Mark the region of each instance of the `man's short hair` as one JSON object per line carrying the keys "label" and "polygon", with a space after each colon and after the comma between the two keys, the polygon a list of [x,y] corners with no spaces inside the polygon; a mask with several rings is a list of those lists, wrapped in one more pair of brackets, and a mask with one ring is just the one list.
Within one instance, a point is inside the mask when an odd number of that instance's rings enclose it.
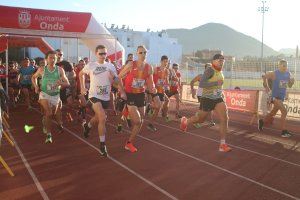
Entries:
{"label": "man's short hair", "polygon": [[55,54],[56,56],[57,51],[56,51],[51,50],[47,52],[45,56],[46,60],[50,54]]}
{"label": "man's short hair", "polygon": [[103,45],[98,45],[97,47],[96,45],[95,52],[99,51],[97,50],[99,49],[105,49],[107,48]]}
{"label": "man's short hair", "polygon": [[161,61],[166,60],[168,60],[168,56],[164,55],[161,57]]}
{"label": "man's short hair", "polygon": [[213,60],[224,59],[224,56],[221,54],[216,54],[213,56]]}
{"label": "man's short hair", "polygon": [[282,59],[279,61],[279,65],[282,65],[287,66],[287,64],[288,64],[286,60]]}
{"label": "man's short hair", "polygon": [[139,48],[143,48],[147,50],[145,46],[143,45],[139,45],[137,48],[137,52]]}

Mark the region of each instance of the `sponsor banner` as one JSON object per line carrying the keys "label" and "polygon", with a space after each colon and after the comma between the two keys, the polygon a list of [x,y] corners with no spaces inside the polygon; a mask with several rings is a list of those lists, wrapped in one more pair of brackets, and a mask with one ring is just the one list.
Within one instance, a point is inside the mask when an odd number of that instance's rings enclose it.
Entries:
{"label": "sponsor banner", "polygon": [[287,98],[284,102],[284,106],[286,107],[287,111],[287,116],[290,117],[300,118],[300,93],[289,93],[287,94]]}
{"label": "sponsor banner", "polygon": [[64,11],[47,10],[26,8],[11,7],[5,6],[0,6],[0,27],[4,28],[21,29],[39,30],[54,31],[76,32],[85,33],[86,29],[91,18],[91,13],[68,12]]}
{"label": "sponsor banner", "polygon": [[258,91],[256,90],[224,90],[223,92],[225,99],[226,104],[229,109],[234,110],[253,113],[257,112],[257,103]]}
{"label": "sponsor banner", "polygon": [[[287,110],[287,117],[298,118],[300,118],[300,93],[294,92],[288,92],[285,100],[283,103]],[[259,94],[259,113],[261,113],[264,115],[271,111],[272,107],[272,106],[269,107],[267,106],[268,96],[265,91],[260,91]],[[277,114],[280,118],[280,111],[278,111]]]}
{"label": "sponsor banner", "polygon": [[[239,111],[248,112],[254,113],[257,112],[257,105],[258,91],[256,90],[225,90],[223,91],[224,97],[224,99],[227,105],[228,109]],[[183,85],[182,92],[182,99],[185,100],[194,102],[198,102],[198,100],[192,98],[191,89],[189,85]],[[193,88],[197,89],[197,85]]]}

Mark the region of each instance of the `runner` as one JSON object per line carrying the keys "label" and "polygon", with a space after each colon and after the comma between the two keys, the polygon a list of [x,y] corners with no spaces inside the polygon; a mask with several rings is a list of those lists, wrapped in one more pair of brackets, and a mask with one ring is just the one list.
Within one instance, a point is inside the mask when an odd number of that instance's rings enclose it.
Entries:
{"label": "runner", "polygon": [[21,90],[24,96],[26,105],[27,105],[28,109],[31,109],[30,96],[31,91],[32,93],[32,85],[31,78],[33,74],[34,74],[36,69],[32,66],[30,64],[29,58],[25,57],[22,62],[22,65],[19,71],[19,78]]}
{"label": "runner", "polygon": [[135,61],[129,62],[121,71],[119,75],[120,79],[125,78],[125,88],[127,99],[127,105],[132,124],[132,129],[131,134],[128,140],[125,145],[125,149],[133,153],[137,151],[137,148],[132,144],[136,136],[140,131],[142,126],[145,112],[145,87],[147,87],[157,101],[159,101],[156,92],[153,81],[153,71],[152,66],[146,63],[146,59],[147,49],[143,46],[137,46],[137,53],[138,59]]}
{"label": "runner", "polygon": [[182,117],[180,114],[180,100],[179,91],[181,87],[181,74],[178,69],[179,69],[179,64],[173,62],[172,69],[170,69],[170,91],[166,93],[168,94],[167,95],[170,99],[173,95],[175,97],[176,101],[176,116],[177,118],[181,118]]}
{"label": "runner", "polygon": [[100,154],[103,156],[107,156],[107,150],[105,142],[105,138],[106,128],[105,129],[106,118],[105,109],[109,108],[110,100],[111,84],[118,83],[122,99],[126,99],[126,96],[122,86],[120,83],[119,79],[114,70],[113,71],[114,66],[110,63],[105,62],[107,54],[107,48],[102,45],[98,45],[95,50],[97,62],[91,62],[87,65],[80,71],[79,76],[81,88],[81,94],[85,96],[87,89],[85,86],[85,74],[90,76],[89,100],[92,104],[92,108],[95,114],[89,122],[84,124],[84,133],[85,137],[88,137],[89,132],[92,126],[93,125],[97,124],[98,128],[98,132],[100,140]]}
{"label": "runner", "polygon": [[[286,93],[287,87],[291,88],[293,86],[294,82],[294,78],[291,77],[291,74],[288,69],[288,65],[287,61],[283,60],[279,61],[278,69],[275,71],[266,73],[266,74],[263,78],[265,88],[267,93],[271,91],[271,103],[273,104],[273,108],[270,113],[266,115],[264,119],[260,119],[258,123],[258,128],[261,132],[263,129],[263,125],[271,123],[272,119],[276,114],[280,109],[281,114],[281,118],[280,127],[282,131],[281,134],[282,137],[289,137],[293,135],[287,130],[286,126],[286,122],[287,110],[283,103],[286,97]],[[272,91],[270,88],[268,81],[269,79],[273,81],[272,84]]]}
{"label": "runner", "polygon": [[201,123],[205,120],[209,113],[214,110],[219,117],[220,123],[220,127],[219,129],[221,138],[220,142],[219,151],[224,152],[228,152],[232,149],[226,144],[225,139],[228,128],[228,114],[227,107],[223,99],[222,86],[224,81],[224,77],[222,71],[223,66],[225,61],[224,56],[220,54],[216,54],[213,58],[212,62],[212,66],[207,68],[201,78],[199,86],[203,89],[202,97],[200,100],[200,110],[192,117],[188,119],[186,117],[182,117],[180,127],[184,131],[186,131],[189,124],[193,124],[197,122]]}
{"label": "runner", "polygon": [[[200,81],[202,76],[204,75],[200,74],[198,75],[192,80],[190,84],[191,88],[192,96],[194,98],[196,98],[196,94],[197,94],[197,98],[199,103],[201,103],[201,99],[203,90],[204,89],[199,86],[198,85],[197,93],[196,90],[194,88],[194,83],[198,81],[200,86]],[[212,117],[212,112],[209,112],[208,117],[210,121],[209,127],[210,126],[214,126],[215,124]],[[193,125],[197,128],[201,128],[202,127],[201,123],[194,123]],[[208,63],[206,64],[205,64],[204,68],[206,71],[207,67],[211,67],[211,65],[212,64]]]}
{"label": "runner", "polygon": [[168,114],[169,99],[165,92],[167,90],[169,90],[169,71],[167,68],[169,61],[168,57],[164,54],[161,58],[161,62],[160,66],[156,67],[154,70],[153,78],[159,99],[157,102],[157,98],[153,99],[152,97],[152,105],[151,105],[153,113],[150,118],[150,119],[152,123],[147,124],[147,128],[152,131],[157,131],[156,127],[153,126],[153,123],[156,119],[160,111],[161,111],[163,119],[164,117],[167,123],[168,122],[170,121]]}
{"label": "runner", "polygon": [[[56,65],[57,58],[56,51],[49,51],[46,55],[47,65],[44,67],[39,67],[36,73],[32,77],[32,82],[36,93],[39,93],[39,102],[43,109],[44,115],[43,119],[47,133],[47,137],[46,138],[45,143],[52,143],[52,120],[51,118],[54,113],[58,126],[59,132],[62,132],[63,129],[62,122],[61,110],[62,104],[59,93],[61,86],[65,87],[69,86],[68,78],[66,78],[64,70]],[[41,88],[39,88],[37,81],[38,77],[42,77],[41,82]]]}

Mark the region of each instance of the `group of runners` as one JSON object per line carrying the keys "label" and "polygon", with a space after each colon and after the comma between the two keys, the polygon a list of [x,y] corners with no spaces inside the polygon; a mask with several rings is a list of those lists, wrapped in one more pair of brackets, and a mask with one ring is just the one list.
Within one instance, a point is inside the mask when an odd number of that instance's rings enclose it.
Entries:
{"label": "group of runners", "polygon": [[[146,117],[148,122],[146,126],[150,131],[158,132],[155,122],[161,114],[166,122],[170,122],[169,109],[170,103],[175,103],[176,111],[175,115],[180,121],[180,129],[185,132],[191,124],[199,129],[202,123],[208,119],[210,127],[216,125],[212,116],[212,112],[218,116],[220,139],[219,151],[228,152],[233,149],[226,144],[226,134],[228,130],[228,111],[223,95],[224,76],[222,70],[225,60],[223,55],[219,54],[214,55],[210,63],[205,64],[204,73],[196,76],[190,83],[193,97],[198,99],[200,105],[194,116],[188,118],[180,113],[180,100],[181,76],[178,63],[171,64],[169,59],[165,54],[161,58],[160,64],[155,68],[146,62],[147,52],[146,46],[138,46],[136,52],[136,60],[133,54],[129,54],[125,65],[119,68],[116,63],[110,61],[107,57],[107,48],[102,45],[98,45],[95,50],[96,61],[91,62],[86,58],[82,60],[74,67],[72,63],[63,60],[63,54],[62,50],[49,51],[43,59],[39,60],[37,65],[26,58],[22,61],[21,68],[17,69],[14,63],[10,63],[9,74],[9,91],[10,101],[14,104],[18,103],[18,98],[21,93],[29,110],[31,108],[32,92],[37,93],[42,115],[42,125],[46,138],[45,143],[53,143],[52,134],[54,130],[52,118],[54,114],[59,132],[63,131],[62,109],[63,103],[76,110],[82,124],[84,137],[88,138],[92,127],[97,127],[99,138],[99,149],[102,156],[108,156],[105,136],[107,132],[106,128],[107,110],[109,108],[112,96],[114,112],[117,116],[117,125],[116,132],[123,132],[122,120],[126,121],[131,130],[130,135],[123,147],[133,153],[138,150],[135,144],[135,138],[140,132]],[[265,118],[258,120],[259,131],[272,120],[279,109],[281,113],[282,137],[288,137],[292,134],[286,129],[285,120],[287,112],[283,104],[286,97],[286,88],[294,85],[294,80],[287,68],[286,60],[280,60],[278,70],[265,74],[263,78],[266,91],[271,93],[273,109]],[[92,118],[87,121],[86,114],[87,107],[91,108],[94,114]],[[194,88],[194,83],[198,83],[198,92]],[[169,101],[173,95],[176,101]],[[272,83],[272,88],[269,83],[269,79]]]}

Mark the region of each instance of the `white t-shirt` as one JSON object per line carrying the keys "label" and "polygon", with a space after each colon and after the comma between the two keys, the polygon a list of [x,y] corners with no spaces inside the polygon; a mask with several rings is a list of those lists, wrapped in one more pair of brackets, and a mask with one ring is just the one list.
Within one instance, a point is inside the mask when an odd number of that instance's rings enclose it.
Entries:
{"label": "white t-shirt", "polygon": [[110,63],[105,62],[104,64],[100,64],[97,62],[90,62],[82,69],[84,73],[87,73],[90,77],[90,79],[89,98],[95,97],[96,98],[105,101],[110,101],[111,84],[112,84],[109,78],[111,72],[116,76],[117,76],[115,67]]}

